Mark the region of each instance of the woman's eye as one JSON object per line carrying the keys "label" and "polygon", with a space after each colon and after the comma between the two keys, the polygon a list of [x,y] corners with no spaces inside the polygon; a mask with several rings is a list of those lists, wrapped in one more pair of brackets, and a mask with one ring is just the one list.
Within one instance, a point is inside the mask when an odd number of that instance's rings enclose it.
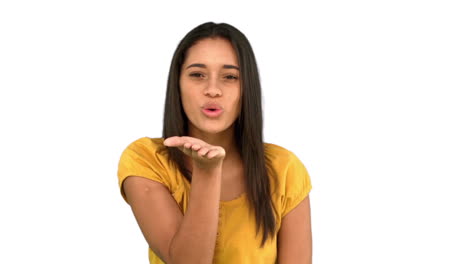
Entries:
{"label": "woman's eye", "polygon": [[192,77],[198,78],[202,77],[202,74],[200,73],[192,73],[188,75]]}
{"label": "woman's eye", "polygon": [[234,80],[238,79],[238,77],[233,75],[229,75],[225,77],[230,80]]}

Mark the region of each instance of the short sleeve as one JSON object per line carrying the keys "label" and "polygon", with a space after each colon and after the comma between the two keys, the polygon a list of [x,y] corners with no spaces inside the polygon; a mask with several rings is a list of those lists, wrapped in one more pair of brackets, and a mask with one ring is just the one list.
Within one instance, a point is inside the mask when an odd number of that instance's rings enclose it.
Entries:
{"label": "short sleeve", "polygon": [[285,195],[283,203],[282,213],[282,217],[283,217],[298,205],[309,193],[312,187],[309,175],[307,169],[295,154],[291,152],[291,157],[288,164],[286,171],[285,186]]}
{"label": "short sleeve", "polygon": [[162,183],[169,189],[170,187],[170,183],[167,177],[166,169],[156,152],[156,147],[150,138],[141,138],[131,143],[126,149],[125,149],[121,155],[118,166],[118,173],[117,171],[119,185],[122,196],[126,202],[128,202],[122,186],[124,180],[130,176],[139,176]]}

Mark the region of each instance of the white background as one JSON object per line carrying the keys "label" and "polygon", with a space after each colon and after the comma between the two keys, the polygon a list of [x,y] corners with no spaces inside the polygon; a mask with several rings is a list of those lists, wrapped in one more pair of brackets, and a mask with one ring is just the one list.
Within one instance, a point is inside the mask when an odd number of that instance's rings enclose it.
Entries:
{"label": "white background", "polygon": [[116,176],[118,160],[124,148],[133,141],[143,136],[161,137],[163,105],[170,61],[178,41],[192,28],[207,21],[230,23],[242,31],[250,40],[256,54],[262,81],[265,123],[265,140],[282,146],[294,152],[308,168],[313,186],[311,194],[314,263],[468,263],[468,218],[466,182],[468,175],[468,10],[462,1],[365,1],[257,2],[253,1],[196,1],[171,3],[152,1],[1,1],[0,6],[0,188],[0,263],[147,263],[147,247],[129,207],[120,196]]}

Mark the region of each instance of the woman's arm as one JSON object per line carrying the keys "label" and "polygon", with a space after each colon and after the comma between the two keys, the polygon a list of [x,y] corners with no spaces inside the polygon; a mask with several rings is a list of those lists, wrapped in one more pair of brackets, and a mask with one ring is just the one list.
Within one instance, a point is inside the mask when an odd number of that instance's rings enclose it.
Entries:
{"label": "woman's arm", "polygon": [[221,167],[217,171],[211,172],[202,172],[195,169],[193,170],[190,198],[185,216],[179,228],[172,241],[169,253],[171,260],[177,260],[169,263],[212,263],[213,259],[217,234],[219,214],[221,183]]}
{"label": "woman's arm", "polygon": [[297,207],[290,211],[282,220],[281,228],[280,228],[278,236],[278,263],[281,264],[312,264],[312,240],[311,225],[310,208],[309,195],[303,201],[299,203]]}
{"label": "woman's arm", "polygon": [[162,184],[140,177],[128,177],[124,182],[124,190],[139,225],[150,247],[167,264],[192,263],[212,263],[215,247],[219,216],[219,211],[221,187],[222,167],[225,152],[223,148],[210,145],[198,139],[189,137],[172,137],[165,140],[164,144],[169,147],[177,147],[187,155],[192,158],[193,166],[190,195],[187,209],[184,216],[168,189]]}
{"label": "woman's arm", "polygon": [[141,177],[128,177],[124,182],[124,189],[135,216],[142,232],[151,249],[167,264],[188,263],[212,263],[216,239],[219,215],[219,206],[221,182],[221,169],[219,172],[209,175],[193,174],[189,203],[185,216],[181,212],[176,202],[164,185]]}

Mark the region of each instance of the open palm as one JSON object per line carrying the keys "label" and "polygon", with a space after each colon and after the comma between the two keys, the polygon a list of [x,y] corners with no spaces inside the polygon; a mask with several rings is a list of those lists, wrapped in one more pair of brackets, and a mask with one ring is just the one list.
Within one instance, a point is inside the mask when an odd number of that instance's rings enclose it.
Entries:
{"label": "open palm", "polygon": [[215,167],[222,164],[226,154],[224,148],[218,146],[214,146],[207,143],[199,139],[193,137],[183,136],[181,137],[176,136],[165,139],[164,145],[168,147],[176,147],[180,150],[187,155],[191,157],[196,166],[200,168],[206,168]]}

